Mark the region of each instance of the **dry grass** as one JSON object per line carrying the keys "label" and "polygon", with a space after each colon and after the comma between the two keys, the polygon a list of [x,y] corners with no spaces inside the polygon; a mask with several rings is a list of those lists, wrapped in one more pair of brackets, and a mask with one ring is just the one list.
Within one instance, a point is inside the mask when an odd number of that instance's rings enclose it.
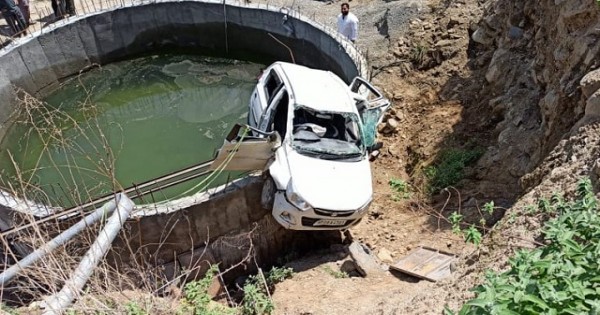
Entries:
{"label": "dry grass", "polygon": [[[111,191],[122,189],[115,177],[115,160],[119,152],[113,152],[98,122],[95,118],[97,109],[88,98],[80,104],[82,118],[75,119],[59,108],[54,108],[19,89],[20,110],[12,115],[12,123],[24,126],[28,130],[20,144],[27,150],[31,144],[29,138],[39,138],[43,146],[42,151],[32,167],[23,168],[12,153],[8,152],[15,170],[15,176],[11,178],[3,177],[0,182],[10,194],[24,199],[33,195],[37,205],[27,203],[31,211],[38,206],[49,211],[50,205],[66,207],[88,201],[98,195],[97,191],[107,189]],[[125,242],[124,247],[108,255],[110,259],[102,259],[87,282],[83,292],[79,292],[76,303],[68,311],[77,314],[172,314],[180,311],[179,299],[184,285],[201,266],[190,266],[178,277],[174,278],[163,268],[144,258],[153,257],[152,253],[144,253],[138,246]],[[5,304],[20,308],[10,310],[22,314],[41,313],[38,302],[59,292],[97,237],[104,223],[97,223],[90,226],[70,241],[23,271],[2,289],[0,297]],[[46,243],[80,218],[53,220],[38,224],[39,218],[24,210],[11,218],[14,226],[32,225],[26,229],[0,237],[4,250],[3,261],[5,268],[22,258],[23,254]],[[49,156],[51,167],[69,170],[61,174],[61,180],[65,185],[72,184],[73,189],[62,191],[64,199],[51,196],[35,182],[35,172],[41,169],[41,153]],[[90,172],[105,180],[109,187],[79,186],[81,174]],[[63,131],[68,128],[73,129],[89,143],[85,147],[66,136]],[[47,151],[58,149],[64,151],[66,162],[55,161]],[[250,247],[244,261],[248,261],[253,251],[251,237],[252,231],[241,237],[250,239]],[[120,240],[132,239],[121,230]],[[127,264],[113,264],[117,261],[127,261]]]}

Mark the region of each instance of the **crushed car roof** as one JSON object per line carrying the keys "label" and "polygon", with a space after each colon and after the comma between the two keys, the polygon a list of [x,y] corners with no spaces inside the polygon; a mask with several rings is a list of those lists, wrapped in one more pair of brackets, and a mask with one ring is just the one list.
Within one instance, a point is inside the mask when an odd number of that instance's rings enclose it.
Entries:
{"label": "crushed car roof", "polygon": [[349,92],[349,87],[341,79],[331,72],[327,71],[313,69],[306,67],[294,64],[282,62],[277,62],[285,74],[297,104],[314,109],[318,111],[343,112],[356,112],[356,108],[353,100]]}

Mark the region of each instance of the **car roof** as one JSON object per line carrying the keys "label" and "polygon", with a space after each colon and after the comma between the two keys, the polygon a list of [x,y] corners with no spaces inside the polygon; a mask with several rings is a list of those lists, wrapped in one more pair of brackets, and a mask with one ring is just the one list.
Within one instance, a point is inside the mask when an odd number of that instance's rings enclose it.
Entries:
{"label": "car roof", "polygon": [[349,91],[349,87],[338,77],[330,71],[319,70],[284,62],[276,62],[286,77],[289,84],[289,88],[293,94],[297,105],[301,105],[319,111],[342,112],[357,112],[356,107]]}

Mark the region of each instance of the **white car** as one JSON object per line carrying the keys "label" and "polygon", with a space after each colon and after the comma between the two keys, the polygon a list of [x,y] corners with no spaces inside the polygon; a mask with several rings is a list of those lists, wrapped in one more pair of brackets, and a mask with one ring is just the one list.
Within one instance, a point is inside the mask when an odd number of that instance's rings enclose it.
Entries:
{"label": "white car", "polygon": [[271,208],[276,221],[288,229],[307,230],[346,229],[358,223],[365,214],[372,200],[373,191],[368,152],[374,141],[376,127],[390,103],[381,93],[364,80],[357,77],[349,86],[332,72],[312,69],[290,63],[276,62],[263,72],[251,97],[248,119],[249,125],[262,133],[277,132],[281,138],[281,145],[275,150],[273,163],[269,167],[269,177],[265,182],[262,195],[263,206]]}

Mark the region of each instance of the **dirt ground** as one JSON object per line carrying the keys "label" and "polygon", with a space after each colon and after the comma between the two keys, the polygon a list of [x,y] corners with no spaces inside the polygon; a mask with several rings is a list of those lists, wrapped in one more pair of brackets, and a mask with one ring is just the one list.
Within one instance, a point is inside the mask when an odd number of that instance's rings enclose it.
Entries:
{"label": "dirt ground", "polygon": [[[462,147],[470,142],[484,148],[492,138],[486,127],[488,120],[478,103],[477,89],[463,88],[463,82],[474,82],[474,76],[484,76],[468,67],[469,25],[479,20],[480,6],[475,0],[449,3],[428,3],[429,12],[418,14],[408,22],[408,27],[400,36],[390,37],[387,51],[371,62],[373,66],[374,84],[383,89],[393,105],[388,118],[398,121],[398,127],[392,132],[383,132],[378,135],[384,145],[372,163],[374,200],[367,218],[351,231],[353,237],[369,247],[375,254],[385,259],[388,252],[394,262],[418,246],[426,246],[454,253],[466,257],[476,251],[475,247],[466,245],[461,236],[453,234],[445,218],[460,200],[482,205],[493,198],[514,198],[514,193],[504,190],[501,186],[489,185],[489,189],[464,181],[458,189],[429,196],[425,192],[423,168],[433,162],[438,152],[443,148]],[[273,296],[278,314],[440,314],[447,298],[447,286],[458,279],[451,279],[435,283],[394,272],[387,272],[379,276],[341,278],[335,271],[343,270],[344,262],[350,258],[342,253],[325,255],[318,254],[291,263],[295,270],[302,270],[293,278],[278,285]],[[393,179],[400,179],[410,184],[410,195],[398,201],[388,182]],[[429,46],[428,53],[420,60],[413,55],[419,45]],[[440,55],[443,60],[438,65],[434,58]],[[361,1],[353,1],[352,5],[360,8]],[[475,279],[464,287],[475,286]]]}

